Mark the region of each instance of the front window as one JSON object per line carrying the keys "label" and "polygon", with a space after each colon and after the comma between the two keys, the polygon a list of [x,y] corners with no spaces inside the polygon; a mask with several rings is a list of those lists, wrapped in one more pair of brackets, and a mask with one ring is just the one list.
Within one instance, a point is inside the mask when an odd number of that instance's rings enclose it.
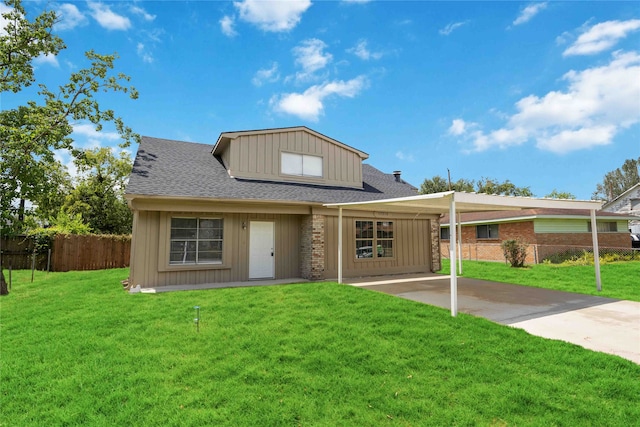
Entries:
{"label": "front window", "polygon": [[201,218],[171,218],[171,233],[170,254],[169,263],[173,265],[200,264],[222,264],[223,230],[223,219]]}
{"label": "front window", "polygon": [[488,225],[480,225],[476,226],[476,237],[479,239],[498,239],[498,224],[490,224]]}
{"label": "front window", "polygon": [[[618,231],[617,226],[617,222],[613,221],[615,222],[597,222],[597,232],[605,233],[608,232],[616,232]],[[592,230],[591,222],[588,222],[588,231],[591,232]]]}
{"label": "front window", "polygon": [[356,221],[356,233],[355,240],[356,258],[390,258],[394,256],[394,237],[393,222],[389,221]]}
{"label": "front window", "polygon": [[323,175],[323,158],[319,156],[307,155],[293,153],[281,152],[281,174],[310,177],[317,177],[321,178]]}
{"label": "front window", "polygon": [[449,227],[441,227],[440,230],[440,236],[441,240],[450,240],[450,231]]}

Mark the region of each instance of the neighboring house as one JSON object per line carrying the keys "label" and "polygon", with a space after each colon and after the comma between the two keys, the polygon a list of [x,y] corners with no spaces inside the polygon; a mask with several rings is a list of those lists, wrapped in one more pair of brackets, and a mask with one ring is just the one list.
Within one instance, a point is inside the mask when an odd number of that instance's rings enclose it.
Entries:
{"label": "neighboring house", "polygon": [[[192,285],[266,279],[303,278],[313,280],[337,278],[338,211],[322,206],[326,203],[358,202],[416,195],[417,189],[400,178],[400,173],[386,174],[362,162],[369,157],[366,153],[305,127],[286,128],[222,133],[215,144],[211,145],[143,137],[139,147],[126,191],[126,197],[134,215],[129,284],[150,287],[185,284]],[[343,277],[437,271],[440,267],[438,215],[402,214],[378,211],[363,212],[344,209],[343,214]]]}
{"label": "neighboring house", "polygon": [[632,233],[640,234],[640,183],[638,183],[633,186],[614,199],[604,204],[602,210],[604,211],[630,215],[639,218],[630,220],[629,223],[629,231]]}
{"label": "neighboring house", "polygon": [[[590,218],[590,211],[562,209],[541,208],[516,211],[498,211],[467,213],[462,214],[460,220],[462,231],[462,247],[464,259],[497,260],[505,260],[500,245],[504,240],[519,239],[529,244],[527,262],[536,263],[553,254],[577,247],[584,248],[593,247],[593,241]],[[628,215],[597,211],[596,220],[599,244],[599,248],[631,248],[627,224],[631,217]],[[449,231],[449,218],[447,214],[441,221],[441,236],[443,255],[448,251]]]}

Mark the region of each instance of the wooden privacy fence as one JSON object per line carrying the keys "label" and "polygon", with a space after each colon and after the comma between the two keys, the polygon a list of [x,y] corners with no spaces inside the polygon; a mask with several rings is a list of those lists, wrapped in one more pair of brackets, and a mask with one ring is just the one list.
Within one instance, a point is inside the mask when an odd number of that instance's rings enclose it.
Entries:
{"label": "wooden privacy fence", "polygon": [[[125,267],[129,267],[131,240],[130,236],[90,235],[57,235],[51,245],[51,258],[47,252],[36,254],[36,268],[42,270],[46,269],[48,264],[51,271],[93,270]],[[22,237],[2,238],[1,243],[3,268],[22,269],[30,269],[32,264],[33,244],[32,240]]]}

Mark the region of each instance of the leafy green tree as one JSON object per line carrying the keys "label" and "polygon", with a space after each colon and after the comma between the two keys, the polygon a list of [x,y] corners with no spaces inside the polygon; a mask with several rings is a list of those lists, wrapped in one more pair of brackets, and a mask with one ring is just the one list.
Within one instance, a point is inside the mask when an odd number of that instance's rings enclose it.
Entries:
{"label": "leafy green tree", "polygon": [[640,157],[637,159],[627,159],[621,167],[606,173],[602,182],[597,184],[596,190],[593,194],[592,198],[602,200],[609,201],[614,199],[636,184],[640,182]]}
{"label": "leafy green tree", "polygon": [[[438,175],[437,175],[430,179],[425,179],[421,185],[419,191],[420,194],[428,194],[449,191],[449,187],[448,180]],[[458,181],[451,183],[451,190],[465,192],[474,192],[474,182],[463,179],[459,179]]]}
{"label": "leafy green tree", "polygon": [[532,197],[533,195],[529,187],[517,187],[509,180],[501,182],[491,178],[481,178],[476,184],[476,192],[481,193],[500,195],[515,196]]}
{"label": "leafy green tree", "polygon": [[124,198],[124,190],[127,180],[132,168],[132,162],[127,152],[122,151],[117,158],[109,148],[99,148],[85,151],[75,162],[79,172],[78,183],[66,198],[62,209],[67,213],[81,215],[83,220],[94,232],[104,234],[131,234],[132,222],[132,214]]}
{"label": "leafy green tree", "polygon": [[[99,93],[111,92],[128,94],[134,100],[139,95],[134,88],[126,85],[130,79],[125,73],[112,74],[117,55],[102,55],[90,50],[84,54],[91,65],[71,74],[68,82],[60,86],[54,91],[43,84],[39,85],[38,97],[16,108],[0,111],[0,201],[0,229],[6,230],[8,226],[21,229],[26,199],[36,204],[45,200],[45,195],[59,190],[57,186],[52,186],[43,174],[43,170],[52,170],[57,162],[54,155],[55,150],[67,150],[76,156],[80,153],[70,136],[73,131],[72,123],[91,122],[99,132],[105,122],[111,122],[122,137],[122,147],[140,139],[112,110],[101,108],[95,96]],[[66,47],[63,40],[51,33],[57,18],[54,12],[48,11],[42,13],[33,20],[29,20],[20,0],[4,0],[9,10],[2,13],[5,24],[0,36],[0,92],[4,97],[7,92],[16,93],[35,82],[33,60],[40,55],[56,55]],[[5,293],[6,283],[2,274],[0,293]]]}
{"label": "leafy green tree", "polygon": [[566,199],[575,200],[576,196],[571,193],[567,192],[561,192],[556,189],[553,190],[553,191],[545,196],[545,198],[558,199]]}
{"label": "leafy green tree", "polygon": [[[466,192],[476,192],[480,193],[530,197],[533,195],[529,187],[517,187],[508,180],[501,182],[491,178],[482,178],[478,181],[463,179],[451,183],[451,190]],[[448,181],[442,177],[437,175],[430,179],[425,179],[420,188],[419,194],[430,194],[440,192],[449,191],[449,186]]]}
{"label": "leafy green tree", "polygon": [[[2,225],[6,226],[9,219],[14,226],[19,226],[24,216],[24,200],[37,204],[45,193],[57,192],[59,188],[50,185],[43,172],[55,168],[55,150],[67,150],[76,156],[78,152],[70,136],[73,131],[72,124],[84,121],[93,123],[99,132],[104,122],[112,122],[119,133],[125,146],[138,137],[111,109],[100,109],[96,94],[106,92],[123,92],[135,100],[138,95],[136,89],[125,85],[130,78],[122,73],[112,75],[116,55],[101,55],[89,50],[85,55],[91,66],[72,73],[67,84],[60,85],[54,92],[41,83],[37,100],[30,100],[25,105],[0,112],[0,138],[3,142],[0,152],[0,187],[2,191],[1,206],[3,213],[15,211],[16,203],[18,207],[18,216],[11,219],[5,217]],[[34,82],[33,59],[42,54],[56,54],[65,48],[64,42],[51,31],[56,19],[55,12],[44,12],[32,21],[27,18],[26,13],[19,0],[5,0],[11,11],[2,14],[7,23],[4,34],[0,38],[0,60],[1,72],[0,89],[4,92],[17,92]]]}

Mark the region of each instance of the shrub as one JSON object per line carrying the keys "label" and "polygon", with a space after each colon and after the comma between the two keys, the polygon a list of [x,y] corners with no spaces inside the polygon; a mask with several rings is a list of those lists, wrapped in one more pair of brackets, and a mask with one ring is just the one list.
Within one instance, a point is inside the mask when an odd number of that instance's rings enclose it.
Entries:
{"label": "shrub", "polygon": [[513,239],[511,240],[506,240],[502,242],[501,247],[506,260],[510,263],[512,267],[524,267],[526,257],[527,253],[528,244],[522,241]]}

